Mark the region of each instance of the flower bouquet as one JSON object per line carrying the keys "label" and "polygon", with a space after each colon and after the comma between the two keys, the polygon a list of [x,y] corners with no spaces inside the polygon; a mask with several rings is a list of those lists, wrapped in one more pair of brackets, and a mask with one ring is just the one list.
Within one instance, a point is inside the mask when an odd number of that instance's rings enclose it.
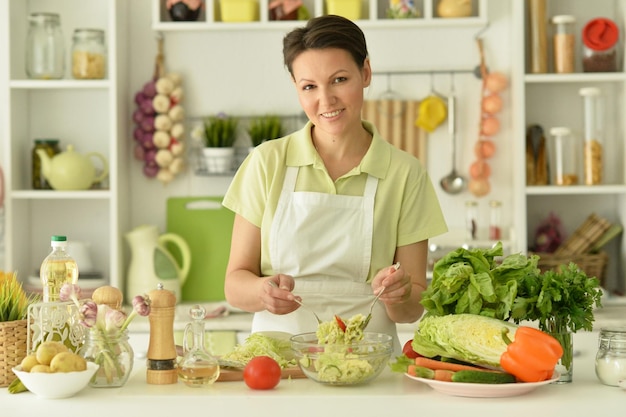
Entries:
{"label": "flower bouquet", "polygon": [[[88,330],[84,344],[78,353],[87,360],[101,366],[90,382],[90,386],[97,387],[116,387],[123,386],[129,378],[133,364],[133,353],[132,348],[128,342],[128,326],[137,315],[146,316],[150,313],[150,300],[148,296],[135,296],[132,301],[133,310],[128,315],[116,305],[92,300],[80,300],[80,287],[75,284],[65,284],[62,288],[60,294],[61,301],[72,301],[77,305],[81,324]],[[118,298],[121,304],[121,292],[113,287],[107,287],[115,293],[119,292]]]}

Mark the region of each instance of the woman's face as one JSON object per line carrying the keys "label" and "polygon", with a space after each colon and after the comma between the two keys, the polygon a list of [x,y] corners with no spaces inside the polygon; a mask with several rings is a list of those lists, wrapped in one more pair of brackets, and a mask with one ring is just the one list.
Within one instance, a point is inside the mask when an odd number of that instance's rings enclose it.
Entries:
{"label": "woman's face", "polygon": [[359,68],[348,51],[337,48],[307,50],[294,59],[292,67],[294,83],[297,91],[300,103],[308,118],[316,126],[316,134],[325,134],[331,137],[341,137],[356,129],[361,129],[361,113],[363,101],[363,89],[369,86],[371,78],[370,60],[366,60],[364,67]]}

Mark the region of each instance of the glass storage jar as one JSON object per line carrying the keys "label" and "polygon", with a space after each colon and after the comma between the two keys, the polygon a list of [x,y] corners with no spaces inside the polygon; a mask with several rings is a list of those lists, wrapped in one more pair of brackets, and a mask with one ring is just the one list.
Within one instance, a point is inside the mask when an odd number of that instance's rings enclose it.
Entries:
{"label": "glass storage jar", "polygon": [[86,334],[85,343],[77,353],[88,361],[100,365],[98,370],[91,379],[89,385],[96,388],[105,387],[121,387],[126,383],[131,374],[134,363],[134,352],[128,340],[128,330],[113,330],[109,332],[94,325]]}
{"label": "glass storage jar", "polygon": [[51,158],[62,151],[59,146],[59,140],[55,139],[36,139],[35,144],[32,150],[31,160],[32,166],[32,189],[53,189],[51,187],[43,175],[41,167],[41,161],[37,151],[39,149],[43,149]]}
{"label": "glass storage jar", "polygon": [[570,15],[557,15],[552,17],[552,24],[554,25],[553,40],[553,51],[554,73],[573,73],[575,64],[575,44],[574,25],[576,21],[574,16]]}
{"label": "glass storage jar", "polygon": [[593,87],[588,87],[579,89],[579,94],[583,97],[584,103],[584,135],[583,158],[583,163],[584,183],[587,185],[595,185],[603,183],[603,146],[601,126],[600,97],[600,89]]}
{"label": "glass storage jar", "polygon": [[553,145],[554,149],[554,179],[553,183],[557,185],[574,185],[578,184],[579,179],[577,167],[577,146],[569,128],[565,127],[552,127],[550,133],[553,137],[554,141]]}
{"label": "glass storage jar", "polygon": [[33,13],[29,15],[29,27],[27,36],[26,51],[25,68],[27,76],[31,79],[59,79],[63,78],[65,69],[65,54],[63,36],[60,24],[60,15],[53,13]]}
{"label": "glass storage jar", "polygon": [[498,240],[502,239],[502,228],[501,223],[502,207],[502,203],[496,200],[492,200],[489,204],[490,205],[489,212],[490,216],[489,221],[489,240]]}
{"label": "glass storage jar", "polygon": [[615,327],[613,328],[601,328],[599,336],[599,345],[595,362],[595,371],[598,378],[604,385],[617,386],[620,380],[626,380],[626,327]]}
{"label": "glass storage jar", "polygon": [[583,68],[584,72],[616,72],[618,69],[618,50],[619,30],[616,24],[612,20],[605,18],[597,18],[589,21],[582,30],[583,56]]}
{"label": "glass storage jar", "polygon": [[102,79],[105,77],[106,63],[106,49],[103,30],[95,29],[76,29],[73,34],[72,55],[72,76],[76,79]]}
{"label": "glass storage jar", "polygon": [[471,241],[477,239],[478,226],[478,203],[473,200],[469,200],[471,201],[466,201],[465,205],[466,227],[466,236],[467,240]]}

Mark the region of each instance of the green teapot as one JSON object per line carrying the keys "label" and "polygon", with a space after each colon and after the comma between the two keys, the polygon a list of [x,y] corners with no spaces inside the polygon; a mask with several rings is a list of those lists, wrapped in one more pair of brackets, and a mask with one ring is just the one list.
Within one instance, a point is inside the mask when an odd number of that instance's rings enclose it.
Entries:
{"label": "green teapot", "polygon": [[[43,149],[37,149],[37,154],[41,161],[41,167],[43,175],[54,190],[86,190],[92,187],[92,185],[105,179],[108,174],[108,161],[102,154],[95,152],[91,152],[84,155],[74,151],[73,145],[68,145],[66,151],[50,157]],[[100,160],[102,165],[102,170],[99,175],[96,175],[96,169],[91,158],[96,158]]]}

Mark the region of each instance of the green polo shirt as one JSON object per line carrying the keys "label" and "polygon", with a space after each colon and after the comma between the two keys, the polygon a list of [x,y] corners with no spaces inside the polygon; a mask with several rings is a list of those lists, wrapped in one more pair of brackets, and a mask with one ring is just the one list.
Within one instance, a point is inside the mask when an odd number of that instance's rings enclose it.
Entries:
{"label": "green polo shirt", "polygon": [[[311,135],[312,124],[308,122],[304,128],[285,137],[265,142],[256,148],[244,161],[237,172],[223,200],[223,205],[261,228],[261,271],[264,276],[273,275],[269,250],[269,236],[273,219],[282,189],[287,166],[299,167],[295,191],[305,191],[358,196],[362,196],[368,174],[379,178],[374,207],[374,232],[372,247],[372,259],[368,280],[372,280],[378,270],[392,263],[396,247],[415,243],[446,232],[447,228],[438,200],[429,175],[417,158],[395,147],[383,139],[371,123],[364,121],[363,125],[374,136],[369,149],[359,165],[333,182],[313,145]],[[333,233],[326,230],[319,233]]]}

